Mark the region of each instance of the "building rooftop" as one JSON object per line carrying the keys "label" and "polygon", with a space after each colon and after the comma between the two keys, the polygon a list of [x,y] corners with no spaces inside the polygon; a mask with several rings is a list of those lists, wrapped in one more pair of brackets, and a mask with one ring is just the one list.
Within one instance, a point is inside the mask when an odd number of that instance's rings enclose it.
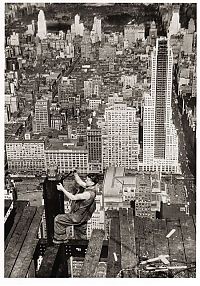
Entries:
{"label": "building rooftop", "polygon": [[42,141],[40,142],[46,141],[44,140],[48,137],[46,136],[42,136],[39,134],[31,134],[30,139],[25,139],[25,132],[22,132],[24,133],[19,136],[15,136],[15,137],[10,136],[6,141],[7,143],[20,142],[28,143],[29,142],[35,142]]}
{"label": "building rooftop", "polygon": [[55,72],[51,74],[46,77],[46,80],[57,80],[58,78],[61,74],[60,72]]}
{"label": "building rooftop", "polygon": [[6,123],[5,126],[5,135],[16,135],[20,128],[22,128],[23,124],[22,126],[22,123]]}
{"label": "building rooftop", "polygon": [[186,194],[184,186],[184,183],[179,181],[174,181],[174,183],[172,184],[167,184],[167,191],[166,189],[168,196],[169,194],[170,199],[170,203],[173,204],[185,204],[186,202]]}
{"label": "building rooftop", "polygon": [[167,205],[169,204],[163,204],[163,206],[161,210],[162,219],[163,218],[168,218],[172,219],[170,218],[176,219],[178,217],[185,217],[186,213],[186,210],[185,205],[177,203],[178,204],[173,204]]}
{"label": "building rooftop", "polygon": [[64,140],[56,139],[49,139],[49,143],[46,149],[48,151],[53,150],[57,150],[61,151],[66,150],[83,151],[87,152],[86,148],[86,144],[81,142],[81,143],[79,142],[75,139],[62,139]]}
{"label": "building rooftop", "polygon": [[122,189],[123,180],[119,179],[124,176],[124,168],[122,167],[111,167],[109,168],[108,168],[106,173],[105,176],[103,189],[104,193],[104,196],[119,196],[119,193]]}

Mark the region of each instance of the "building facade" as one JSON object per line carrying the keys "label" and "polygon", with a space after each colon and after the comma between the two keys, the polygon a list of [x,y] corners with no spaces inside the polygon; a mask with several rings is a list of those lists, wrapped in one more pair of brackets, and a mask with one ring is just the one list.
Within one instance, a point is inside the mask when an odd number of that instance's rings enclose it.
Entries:
{"label": "building facade", "polygon": [[45,99],[38,99],[35,104],[35,108],[34,125],[34,131],[35,133],[39,133],[43,131],[44,129],[49,127],[50,126],[49,121],[50,117],[49,108],[49,101]]}
{"label": "building facade", "polygon": [[89,170],[91,172],[98,172],[96,173],[102,172],[102,138],[101,129],[97,128],[89,127],[91,128],[87,130],[87,148],[88,152]]}
{"label": "building facade", "polygon": [[89,80],[84,81],[84,98],[87,99],[92,97],[92,95],[96,95],[97,99],[100,96],[101,92],[102,83],[102,79],[101,76],[97,76],[97,75],[92,78],[87,79]]}
{"label": "building facade", "polygon": [[95,229],[101,229],[105,230],[105,212],[102,203],[102,194],[98,193],[95,200],[96,202],[96,209],[91,218],[87,223],[87,239],[90,239],[91,237],[92,231]]}
{"label": "building facade", "polygon": [[133,24],[129,24],[124,27],[124,39],[128,41],[129,46],[130,46],[138,40],[144,40],[145,38],[145,26],[143,24],[137,25]]}
{"label": "building facade", "polygon": [[25,138],[21,139],[17,138],[18,137],[8,139],[6,143],[6,150],[8,166],[8,170],[11,172],[22,173],[25,171],[31,172],[29,173],[34,174],[37,172],[41,172],[46,170],[45,153],[44,154],[45,146],[45,142],[44,138],[40,137],[36,138],[31,138],[29,133],[27,133],[26,135],[25,133]]}
{"label": "building facade", "polygon": [[55,139],[50,141],[50,145],[45,149],[45,158],[47,166],[53,163],[57,165],[60,172],[62,173],[62,172],[66,173],[75,169],[76,169],[81,173],[87,173],[88,171],[88,149],[87,151],[85,144],[84,146],[80,146],[78,145],[76,140],[71,140],[61,141],[57,139]]}
{"label": "building facade", "polygon": [[84,30],[83,37],[81,43],[81,58],[86,60],[90,60],[91,58],[92,48],[92,44],[90,36],[90,32],[88,30]]}
{"label": "building facade", "polygon": [[94,110],[98,111],[97,110],[99,109],[99,105],[101,105],[101,99],[97,99],[93,98],[95,99],[89,99],[89,109]]}
{"label": "building facade", "polygon": [[152,217],[151,208],[151,197],[152,191],[150,177],[148,176],[142,176],[142,175],[137,177],[137,182],[135,194],[135,215],[141,217],[147,217],[151,218]]}
{"label": "building facade", "polygon": [[136,119],[136,109],[131,107],[127,107],[127,104],[122,102],[123,103],[114,103],[114,105],[109,107],[105,109],[105,134],[103,144],[103,148],[104,152],[103,157],[103,167],[105,168],[110,166],[123,167],[134,169],[138,169],[138,155],[139,151],[138,142],[138,136],[139,128],[138,123]]}

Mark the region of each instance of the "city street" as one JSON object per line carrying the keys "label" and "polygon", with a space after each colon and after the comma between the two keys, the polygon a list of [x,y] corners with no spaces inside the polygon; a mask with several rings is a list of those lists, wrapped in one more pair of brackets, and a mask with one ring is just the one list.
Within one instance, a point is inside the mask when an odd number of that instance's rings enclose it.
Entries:
{"label": "city street", "polygon": [[172,116],[176,129],[178,133],[179,143],[179,161],[181,165],[181,169],[182,173],[183,174],[185,179],[184,180],[187,190],[188,194],[188,198],[190,214],[195,214],[196,212],[196,186],[195,179],[189,168],[189,163],[194,164],[194,162],[189,162],[187,150],[186,148],[185,135],[182,124],[181,118],[182,116],[179,111],[178,106],[177,94],[175,93],[175,89],[173,85],[173,96],[174,100],[172,100],[172,102],[173,116]]}

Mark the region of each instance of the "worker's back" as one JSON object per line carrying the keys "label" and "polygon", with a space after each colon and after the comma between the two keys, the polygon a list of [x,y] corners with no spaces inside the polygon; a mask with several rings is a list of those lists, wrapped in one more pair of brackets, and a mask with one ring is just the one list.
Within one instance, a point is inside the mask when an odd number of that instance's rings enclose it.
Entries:
{"label": "worker's back", "polygon": [[95,200],[96,194],[95,190],[88,189],[87,192],[91,193],[90,194],[90,198],[87,200],[83,200],[73,201],[71,209],[71,214],[70,212],[73,221],[76,223],[80,224],[84,222],[87,222],[92,216],[96,208],[96,204]]}

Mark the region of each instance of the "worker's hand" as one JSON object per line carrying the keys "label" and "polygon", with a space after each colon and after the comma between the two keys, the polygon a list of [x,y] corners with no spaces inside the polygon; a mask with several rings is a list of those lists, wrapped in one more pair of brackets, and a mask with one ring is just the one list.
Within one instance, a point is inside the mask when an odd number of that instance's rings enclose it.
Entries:
{"label": "worker's hand", "polygon": [[61,183],[60,182],[57,186],[57,190],[62,191],[63,189],[63,187]]}

